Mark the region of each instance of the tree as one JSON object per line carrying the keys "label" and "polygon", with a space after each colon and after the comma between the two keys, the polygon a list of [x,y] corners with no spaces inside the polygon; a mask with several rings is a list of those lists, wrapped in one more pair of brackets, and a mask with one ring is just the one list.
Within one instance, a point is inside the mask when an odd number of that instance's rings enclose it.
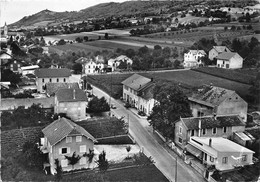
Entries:
{"label": "tree", "polygon": [[106,158],[106,154],[104,150],[99,154],[99,157],[97,161],[96,162],[98,166],[99,170],[101,173],[105,173],[109,167],[109,164],[107,159]]}
{"label": "tree", "polygon": [[72,171],[74,169],[74,165],[78,163],[81,158],[81,156],[77,155],[76,156],[76,152],[73,152],[72,156],[66,156],[64,157],[68,160],[68,164],[71,165],[72,165]]}
{"label": "tree", "polygon": [[108,33],[105,33],[104,37],[105,39],[109,39],[109,37]]}
{"label": "tree", "polygon": [[86,43],[88,40],[88,36],[84,36],[83,38]]}
{"label": "tree", "polygon": [[63,39],[60,39],[57,44],[58,45],[65,45],[66,43],[67,42]]}
{"label": "tree", "polygon": [[56,166],[55,170],[56,168],[56,173],[55,177],[58,182],[62,179],[62,173],[63,171],[59,161],[59,159],[55,159],[55,164]]}
{"label": "tree", "polygon": [[75,40],[79,43],[83,42],[83,39],[79,37],[78,36]]}
{"label": "tree", "polygon": [[73,69],[75,74],[79,74],[82,73],[82,64],[78,63],[75,63],[72,68]]}
{"label": "tree", "polygon": [[89,100],[88,106],[88,110],[92,112],[105,112],[110,110],[109,104],[107,102],[105,98],[106,97],[103,97],[99,99],[99,98],[95,96],[90,102]]}
{"label": "tree", "polygon": [[6,70],[1,71],[1,79],[2,77],[1,81],[7,81],[11,82],[12,87],[13,86],[17,86],[16,85],[21,82],[21,78],[20,75],[13,72],[9,69],[4,69]]}
{"label": "tree", "polygon": [[158,130],[167,138],[174,138],[174,123],[181,117],[189,117],[191,116],[191,112],[189,104],[187,97],[177,85],[172,85],[165,83],[158,83],[154,88],[153,92],[154,96],[154,99],[158,101],[153,108],[152,112],[148,118],[150,124],[153,128]]}
{"label": "tree", "polygon": [[163,48],[159,45],[155,45],[154,48],[154,50],[161,50]]}
{"label": "tree", "polygon": [[21,157],[20,159],[21,161],[25,166],[33,169],[34,168],[41,169],[43,164],[43,154],[35,143],[27,141],[28,142],[25,142],[22,149],[22,153],[20,157]]}
{"label": "tree", "polygon": [[151,156],[149,157],[146,156],[143,152],[139,152],[139,153],[134,155],[133,157],[134,159],[134,163],[140,166],[145,166],[150,165],[155,163]]}
{"label": "tree", "polygon": [[119,118],[119,119],[115,117],[111,117],[109,120],[112,124],[110,128],[109,129],[111,133],[113,133],[114,136],[120,134],[125,134],[127,131],[127,127],[128,127],[126,122],[122,119],[124,118]]}
{"label": "tree", "polygon": [[128,62],[124,61],[121,60],[119,65],[118,68],[121,69],[127,69],[127,63]]}

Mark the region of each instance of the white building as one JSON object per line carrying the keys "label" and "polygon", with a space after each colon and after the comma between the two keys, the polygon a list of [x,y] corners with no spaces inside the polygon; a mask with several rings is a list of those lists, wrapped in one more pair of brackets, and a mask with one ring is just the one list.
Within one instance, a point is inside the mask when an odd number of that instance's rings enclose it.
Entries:
{"label": "white building", "polygon": [[227,139],[220,137],[193,137],[195,136],[191,137],[188,145],[189,145],[190,149],[192,149],[194,153],[198,153],[200,158],[204,164],[210,165],[214,165],[216,169],[220,171],[231,170],[235,168],[236,167],[242,166],[249,165],[253,164],[252,160],[253,158],[253,154],[254,152],[246,148]]}
{"label": "white building", "polygon": [[217,61],[217,67],[221,68],[232,69],[238,69],[243,67],[243,59],[238,53],[234,52],[224,52],[220,54],[216,57]]}
{"label": "white building", "polygon": [[107,66],[104,63],[104,59],[101,59],[98,55],[95,59],[82,57],[75,61],[75,62],[83,64],[82,65],[82,73],[87,74],[93,74],[103,72],[105,67]]}
{"label": "white building", "polygon": [[208,58],[211,60],[212,60],[216,57],[223,52],[232,52],[225,46],[213,46],[213,47],[209,52]]}
{"label": "white building", "polygon": [[153,79],[147,78],[137,74],[134,74],[122,82],[123,86],[123,100],[129,103],[140,111],[144,112],[147,115],[149,115],[154,107],[155,101],[153,98],[152,90],[154,86],[153,81]]}
{"label": "white building", "polygon": [[206,56],[206,54],[204,50],[189,50],[189,52],[185,53],[184,54],[184,67],[186,68],[197,67],[201,64],[202,64],[201,58],[205,56]]}
{"label": "white building", "polygon": [[108,62],[108,66],[113,70],[111,71],[115,71],[117,69],[121,62],[126,62],[128,68],[130,68],[133,63],[133,60],[124,55],[120,55],[122,56],[119,56],[113,59],[109,59]]}
{"label": "white building", "polygon": [[39,67],[38,65],[32,65],[30,66],[25,66],[20,68],[21,71],[20,71],[23,76],[29,74],[34,74],[35,70],[40,68]]}

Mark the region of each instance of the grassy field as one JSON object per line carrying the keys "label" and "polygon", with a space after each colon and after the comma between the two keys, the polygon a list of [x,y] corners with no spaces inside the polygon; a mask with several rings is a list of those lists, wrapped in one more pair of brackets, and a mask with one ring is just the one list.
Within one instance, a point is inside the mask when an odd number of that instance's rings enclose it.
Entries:
{"label": "grassy field", "polygon": [[[162,81],[167,81],[175,83],[180,84],[184,87],[190,89],[205,84],[210,84],[232,90],[235,90],[240,96],[245,97],[249,93],[248,89],[250,88],[250,85],[237,82],[222,78],[221,78],[203,73],[189,70],[180,71],[170,71],[160,72],[140,73],[145,76],[152,77],[158,81],[164,80]],[[121,82],[125,79],[132,75],[134,73],[129,73],[127,74],[113,74],[112,79],[107,75],[94,75],[88,76],[89,82],[99,87],[110,94],[111,86],[111,79],[112,81],[112,89],[113,95],[116,99],[122,97],[122,87]]]}
{"label": "grassy field", "polygon": [[85,42],[82,44],[95,47],[99,47],[103,49],[114,49],[114,50],[118,48],[125,49],[133,49],[135,50],[141,48],[138,46],[133,46],[125,44],[113,42],[111,41],[112,42],[106,41],[102,41],[103,40],[99,41],[95,41]]}

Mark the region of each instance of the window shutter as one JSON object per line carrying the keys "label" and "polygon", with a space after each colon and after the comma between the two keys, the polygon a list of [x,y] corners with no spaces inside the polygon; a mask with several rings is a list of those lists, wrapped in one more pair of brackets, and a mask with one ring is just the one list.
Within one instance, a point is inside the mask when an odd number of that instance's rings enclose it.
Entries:
{"label": "window shutter", "polygon": [[59,154],[62,154],[62,148],[59,148]]}
{"label": "window shutter", "polygon": [[67,154],[70,154],[70,147],[67,147]]}

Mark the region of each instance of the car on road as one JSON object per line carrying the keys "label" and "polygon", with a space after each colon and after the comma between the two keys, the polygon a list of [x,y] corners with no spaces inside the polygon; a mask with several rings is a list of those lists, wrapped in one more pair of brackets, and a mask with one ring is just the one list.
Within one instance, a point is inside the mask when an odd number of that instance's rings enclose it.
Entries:
{"label": "car on road", "polygon": [[110,107],[112,109],[116,109],[116,105],[115,107],[112,103]]}

